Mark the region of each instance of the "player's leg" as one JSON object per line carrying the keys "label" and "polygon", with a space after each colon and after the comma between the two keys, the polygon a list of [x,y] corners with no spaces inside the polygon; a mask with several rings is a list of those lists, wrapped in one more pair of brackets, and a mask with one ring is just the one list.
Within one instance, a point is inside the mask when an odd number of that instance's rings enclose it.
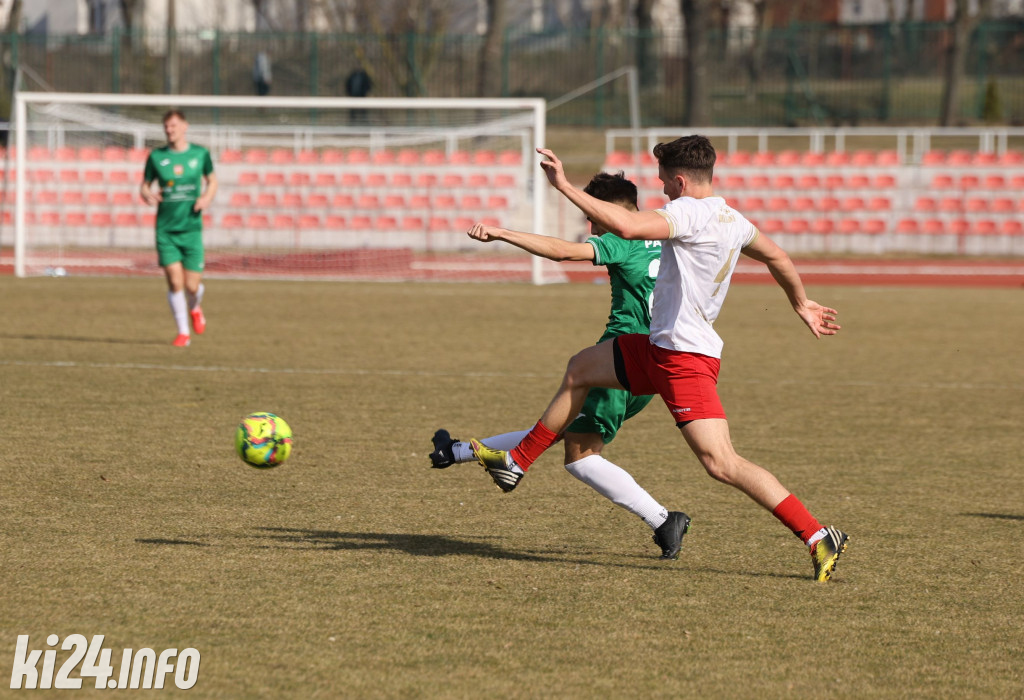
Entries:
{"label": "player's leg", "polygon": [[686,441],[708,473],[715,479],[737,488],[771,512],[810,548],[815,580],[827,581],[835,567],[836,562],[846,547],[848,536],[832,527],[824,528],[798,499],[793,495],[767,470],[737,454],[731,442],[727,421],[723,419],[700,419],[681,424],[680,429]]}
{"label": "player's leg", "polygon": [[190,341],[190,334],[188,320],[187,304],[184,289],[184,273],[181,261],[168,263],[163,267],[168,287],[167,299],[177,328],[177,335],[172,345],[182,347],[187,346]]}
{"label": "player's leg", "polygon": [[498,486],[505,492],[513,490],[528,468],[543,452],[557,441],[559,436],[579,413],[590,387],[623,388],[616,377],[613,345],[615,341],[606,341],[585,349],[571,358],[559,389],[539,421],[512,451],[491,450],[477,440],[471,440],[475,455]]}
{"label": "player's leg", "polygon": [[202,271],[204,267],[205,259],[201,231],[181,235],[187,238],[183,245],[184,290],[193,328],[196,334],[200,335],[206,330],[206,320],[201,305],[205,289],[201,279]]}
{"label": "player's leg", "polygon": [[641,487],[629,472],[604,457],[602,453],[603,447],[614,439],[625,420],[635,415],[651,402],[652,396],[634,396],[623,390],[594,388],[589,391],[580,415],[574,420],[565,433],[565,467],[568,472],[609,500],[642,519],[653,530],[653,540],[662,550],[662,558],[671,559],[678,555],[683,536],[689,528],[690,519],[685,513],[670,512]]}
{"label": "player's leg", "polygon": [[[452,438],[450,432],[445,429],[438,429],[432,438],[433,451],[429,455],[432,468],[442,469],[457,464],[477,461],[470,443]],[[494,450],[507,451],[512,449],[519,444],[529,431],[523,430],[492,436],[481,440],[482,444]]]}

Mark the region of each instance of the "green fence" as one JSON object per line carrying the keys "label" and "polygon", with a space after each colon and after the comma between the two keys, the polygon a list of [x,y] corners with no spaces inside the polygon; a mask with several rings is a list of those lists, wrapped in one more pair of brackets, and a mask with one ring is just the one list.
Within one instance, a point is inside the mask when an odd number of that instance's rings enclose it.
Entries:
{"label": "green fence", "polygon": [[[643,126],[678,125],[685,121],[685,59],[682,35],[624,30],[538,34],[508,31],[498,71],[481,84],[480,68],[483,39],[477,36],[302,34],[238,34],[210,30],[198,32],[93,36],[0,36],[0,53],[25,68],[26,88],[92,92],[161,93],[177,82],[177,92],[188,94],[254,94],[252,68],[257,52],[268,52],[273,66],[272,95],[344,95],[345,77],[358,66],[368,69],[374,81],[372,96],[539,96],[552,100],[622,67],[633,65],[640,67]],[[708,72],[713,126],[755,126],[901,124],[936,124],[943,87],[943,66],[951,34],[944,24],[905,23],[856,27],[795,25],[755,35],[741,32],[709,33]],[[1024,23],[994,22],[981,25],[972,35],[957,113],[958,123],[1024,124]],[[628,126],[627,81],[618,79],[551,111],[550,124],[608,127]]]}

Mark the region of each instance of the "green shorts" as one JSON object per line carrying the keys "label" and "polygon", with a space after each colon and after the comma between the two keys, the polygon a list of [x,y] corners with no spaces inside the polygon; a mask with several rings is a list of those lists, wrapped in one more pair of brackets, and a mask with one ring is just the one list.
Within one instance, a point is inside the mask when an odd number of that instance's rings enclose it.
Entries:
{"label": "green shorts", "polygon": [[181,232],[156,232],[156,247],[158,254],[158,260],[161,267],[180,262],[185,269],[196,272],[202,272],[204,268],[204,252],[201,230]]}
{"label": "green shorts", "polygon": [[589,391],[580,416],[570,424],[565,432],[601,434],[604,444],[611,443],[624,421],[634,416],[650,403],[654,395],[635,396],[624,390],[601,388],[594,388]]}

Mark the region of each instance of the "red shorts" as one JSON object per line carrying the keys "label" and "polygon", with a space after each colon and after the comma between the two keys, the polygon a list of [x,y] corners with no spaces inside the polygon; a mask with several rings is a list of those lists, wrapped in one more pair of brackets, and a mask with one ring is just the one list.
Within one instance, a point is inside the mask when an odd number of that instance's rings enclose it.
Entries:
{"label": "red shorts", "polygon": [[651,343],[648,334],[627,334],[616,338],[614,348],[616,375],[622,385],[634,395],[659,394],[675,418],[677,425],[699,419],[726,418],[716,387],[720,363],[719,359],[699,354],[665,349]]}

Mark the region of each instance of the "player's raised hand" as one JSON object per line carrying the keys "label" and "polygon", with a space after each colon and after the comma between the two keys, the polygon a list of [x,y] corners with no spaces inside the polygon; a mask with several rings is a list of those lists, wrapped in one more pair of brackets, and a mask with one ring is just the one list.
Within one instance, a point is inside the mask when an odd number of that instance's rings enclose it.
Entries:
{"label": "player's raised hand", "polygon": [[539,164],[544,171],[551,185],[560,190],[569,184],[565,175],[562,162],[557,157],[552,150],[545,148],[538,148],[536,151],[547,159]]}
{"label": "player's raised hand", "polygon": [[488,226],[481,223],[475,223],[466,234],[471,238],[484,242],[490,242],[499,240],[497,233],[500,230],[496,227]]}
{"label": "player's raised hand", "polygon": [[812,300],[808,300],[795,310],[814,335],[819,338],[823,335],[835,335],[842,327],[835,322],[837,310],[823,306]]}

